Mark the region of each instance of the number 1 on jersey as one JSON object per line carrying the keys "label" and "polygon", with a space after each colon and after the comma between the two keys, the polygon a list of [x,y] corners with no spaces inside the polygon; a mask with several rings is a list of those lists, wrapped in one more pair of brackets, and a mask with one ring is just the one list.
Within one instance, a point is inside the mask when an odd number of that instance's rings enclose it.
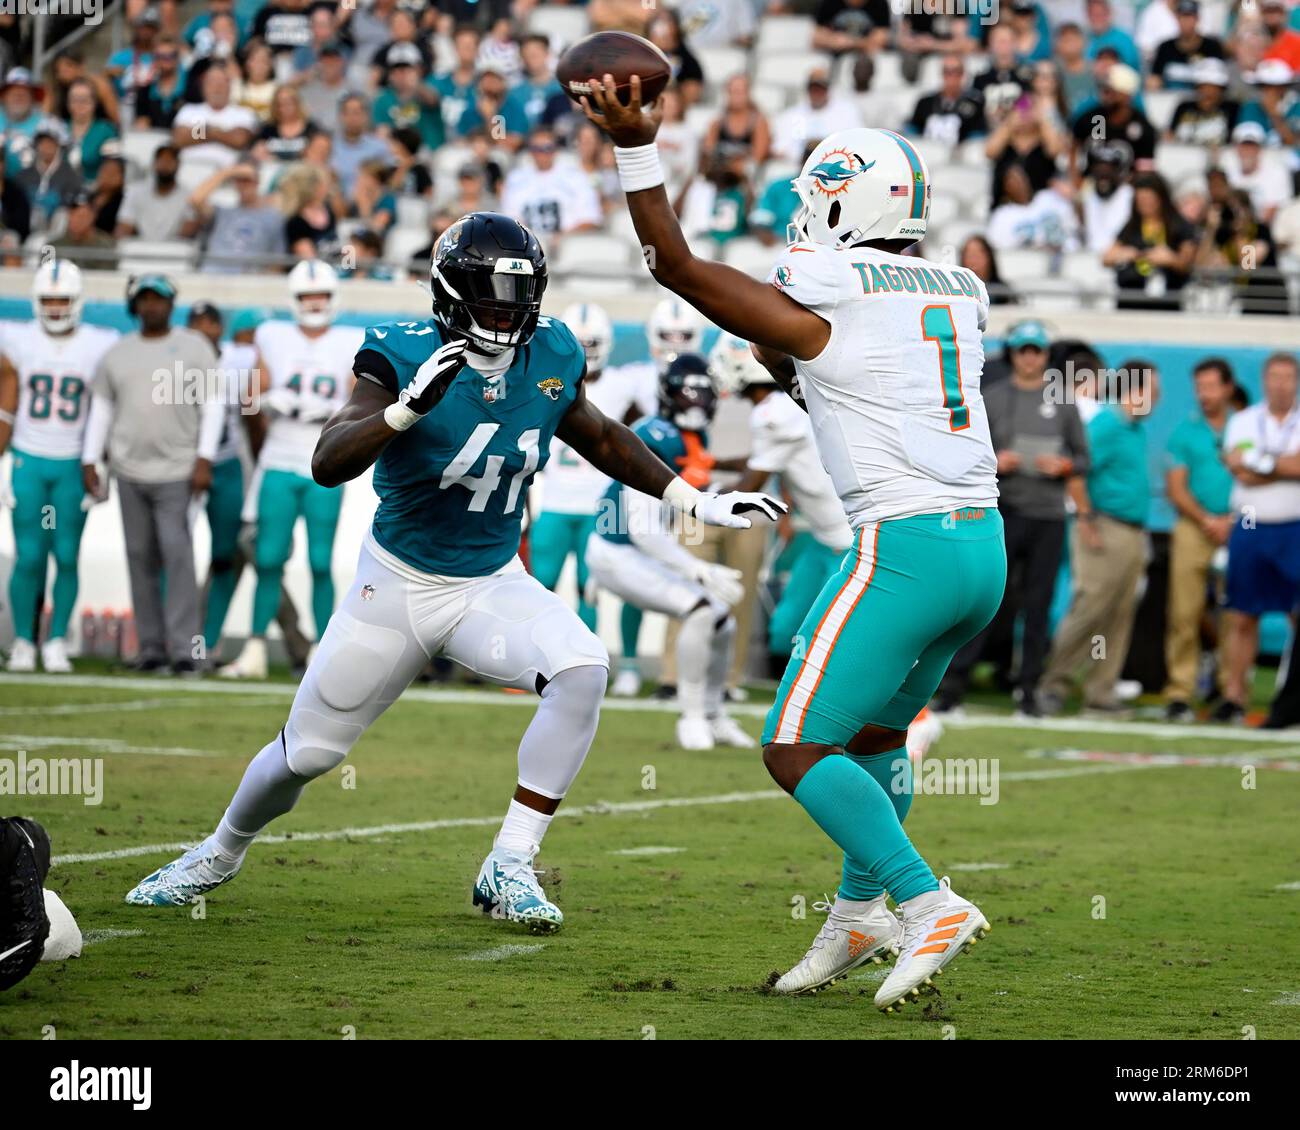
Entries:
{"label": "number 1 on jersey", "polygon": [[935,342],[939,352],[940,374],[944,405],[949,411],[949,425],[952,432],[963,430],[970,426],[970,410],[965,403],[960,371],[960,353],[957,342],[956,330],[950,305],[929,305],[922,310],[921,325],[924,340]]}

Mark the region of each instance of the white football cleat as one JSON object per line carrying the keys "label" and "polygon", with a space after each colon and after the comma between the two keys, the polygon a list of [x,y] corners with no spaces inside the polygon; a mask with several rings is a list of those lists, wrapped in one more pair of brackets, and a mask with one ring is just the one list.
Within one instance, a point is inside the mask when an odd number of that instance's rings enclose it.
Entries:
{"label": "white football cleat", "polygon": [[60,637],[47,640],[41,645],[41,663],[45,672],[53,674],[70,674],[74,670],[68,657],[64,639]]}
{"label": "white football cleat", "polygon": [[905,745],[910,758],[915,762],[921,761],[943,734],[944,726],[938,715],[924,706],[908,727]]}
{"label": "white football cleat", "polygon": [[700,751],[713,749],[715,745],[712,726],[709,719],[696,715],[682,715],[676,723],[676,737],[678,746],[683,749]]}
{"label": "white football cleat", "polygon": [[219,677],[227,679],[266,679],[268,672],[266,645],[263,639],[250,636],[239,656],[230,663],[220,669],[218,673]]}
{"label": "white football cleat", "polygon": [[7,665],[7,671],[11,673],[29,673],[35,671],[37,654],[34,644],[30,641],[16,637],[12,645]]}
{"label": "white football cleat", "polygon": [[776,982],[774,992],[792,995],[816,991],[835,982],[854,969],[868,962],[880,965],[884,959],[899,954],[898,945],[902,938],[902,927],[896,915],[887,909],[885,895],[869,902],[849,904],[837,897],[834,904],[827,901],[815,902],[812,908],[828,913],[828,917],[803,959]]}
{"label": "white football cleat", "polygon": [[641,680],[638,672],[630,668],[621,669],[615,678],[611,691],[613,696],[632,698],[638,696],[641,686]]}
{"label": "white football cleat", "polygon": [[482,864],[473,892],[473,903],[492,917],[522,924],[535,934],[556,932],[564,922],[561,910],[547,898],[537,879],[532,864],[538,848],[534,847],[528,856],[519,855],[500,847],[495,847]]}
{"label": "white football cleat", "polygon": [[745,749],[756,748],[757,741],[750,735],[731,717],[725,713],[721,713],[708,719],[712,735],[715,744]]}
{"label": "white football cleat", "polygon": [[952,892],[948,878],[940,879],[940,889],[906,901],[898,906],[903,928],[903,938],[897,963],[875,996],[875,1006],[886,1012],[895,1011],[908,1001],[918,999],[922,987],[933,987],[933,981],[957,955],[974,945],[992,929],[986,918],[974,904]]}
{"label": "white football cleat", "polygon": [[126,903],[138,906],[183,906],[192,903],[200,896],[234,878],[243,863],[222,855],[210,838],[145,878],[125,896]]}

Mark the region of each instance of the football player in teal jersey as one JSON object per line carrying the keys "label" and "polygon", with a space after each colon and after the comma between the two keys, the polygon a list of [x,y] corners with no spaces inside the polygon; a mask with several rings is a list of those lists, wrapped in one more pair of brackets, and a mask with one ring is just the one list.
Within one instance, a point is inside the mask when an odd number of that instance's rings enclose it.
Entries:
{"label": "football player in teal jersey", "polygon": [[612,478],[710,524],[748,527],[751,513],[774,520],[785,508],[763,494],[707,494],[682,481],[626,426],[601,414],[584,396],[584,352],[569,329],[539,313],[547,279],[545,257],[534,235],[513,219],[494,213],[472,213],[455,222],[435,245],[431,270],[433,318],[371,327],[354,361],[356,380],[348,403],[325,424],[311,465],[316,482],[335,487],[374,467],[373,485],[380,501],[353,580],[331,619],[281,732],[254,758],[214,834],[143,881],[126,896],[135,905],[183,905],[235,876],[253,839],[270,821],[292,808],[306,783],[336,767],[372,722],[397,699],[433,655],[445,655],[489,681],[538,694],[540,704],[518,748],[518,787],[474,886],[472,899],[486,912],[543,933],[558,929],[564,918],[534,878],[533,861],[548,825],[589,750],[607,680],[608,658],[603,646],[567,604],[525,571],[517,555],[525,494],[556,436]]}

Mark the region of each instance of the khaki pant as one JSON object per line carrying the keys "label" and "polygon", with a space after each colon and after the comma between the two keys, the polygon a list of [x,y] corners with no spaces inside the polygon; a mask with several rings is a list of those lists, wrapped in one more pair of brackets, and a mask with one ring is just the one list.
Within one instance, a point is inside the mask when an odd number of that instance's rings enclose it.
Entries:
{"label": "khaki pant", "polygon": [[[737,623],[733,664],[728,677],[728,687],[734,687],[744,682],[756,604],[757,582],[772,524],[756,518],[750,529],[734,529],[696,524],[696,528],[702,533],[702,540],[686,546],[692,554],[704,560],[740,570],[745,591],[741,601],[732,611]],[[660,683],[672,685],[677,683],[676,648],[679,620],[669,620],[660,670]]]}
{"label": "khaki pant", "polygon": [[1099,549],[1086,548],[1077,528],[1072,533],[1071,545],[1072,595],[1069,611],[1057,629],[1042,684],[1044,692],[1066,698],[1081,667],[1089,665],[1083,680],[1084,703],[1091,706],[1108,706],[1114,703],[1114,688],[1127,657],[1137,602],[1138,587],[1146,566],[1147,540],[1145,531],[1099,514],[1095,521],[1101,544]]}
{"label": "khaki pant", "polygon": [[[1170,547],[1169,584],[1165,646],[1167,678],[1164,694],[1168,701],[1189,703],[1194,695],[1201,648],[1201,626],[1204,613],[1211,562],[1218,546],[1191,519],[1180,516],[1172,532]],[[1220,677],[1227,669],[1225,650],[1227,633],[1221,630],[1219,634]]]}

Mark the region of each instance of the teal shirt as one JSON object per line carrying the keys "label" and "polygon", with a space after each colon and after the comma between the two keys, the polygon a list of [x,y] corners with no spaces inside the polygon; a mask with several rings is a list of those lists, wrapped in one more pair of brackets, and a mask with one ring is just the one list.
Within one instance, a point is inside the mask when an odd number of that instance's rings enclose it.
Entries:
{"label": "teal shirt", "polygon": [[1188,475],[1188,488],[1196,502],[1210,514],[1220,515],[1230,513],[1230,496],[1233,484],[1232,475],[1223,461],[1221,453],[1223,430],[1217,431],[1198,413],[1176,425],[1168,441],[1167,452],[1169,466],[1186,468]]}
{"label": "teal shirt", "polygon": [[104,145],[117,137],[117,130],[107,121],[100,118],[93,122],[80,142],[80,171],[87,183],[96,179],[102,163]]}
{"label": "teal shirt", "polygon": [[[508,564],[518,551],[527,490],[534,475],[546,466],[554,433],[577,396],[585,368],[584,350],[562,322],[542,317],[530,344],[517,350],[514,362],[493,389],[484,376],[466,367],[456,378],[444,397],[423,419],[388,443],[376,464],[372,484],[380,499],[373,523],[374,538],[383,548],[413,568],[436,576],[488,576]],[[368,329],[355,364],[355,370],[396,392],[410,383],[418,369],[446,339],[433,321],[387,323]]]}
{"label": "teal shirt", "polygon": [[[679,473],[687,456],[687,446],[682,432],[673,422],[661,417],[645,417],[635,423],[631,429],[674,474]],[[633,489],[613,480],[598,506],[596,532],[603,538],[615,544],[631,544],[626,517],[628,511],[623,492]]]}
{"label": "teal shirt", "polygon": [[1087,427],[1090,461],[1087,488],[1093,507],[1100,513],[1122,521],[1146,525],[1150,500],[1150,488],[1144,424],[1140,419],[1131,418],[1117,406],[1105,405]]}
{"label": "teal shirt", "polygon": [[445,125],[440,107],[428,105],[416,99],[402,102],[392,90],[384,89],[376,97],[373,105],[372,116],[375,125],[387,126],[394,130],[401,128],[413,128],[417,130],[424,145],[431,150],[439,148],[445,142]]}

